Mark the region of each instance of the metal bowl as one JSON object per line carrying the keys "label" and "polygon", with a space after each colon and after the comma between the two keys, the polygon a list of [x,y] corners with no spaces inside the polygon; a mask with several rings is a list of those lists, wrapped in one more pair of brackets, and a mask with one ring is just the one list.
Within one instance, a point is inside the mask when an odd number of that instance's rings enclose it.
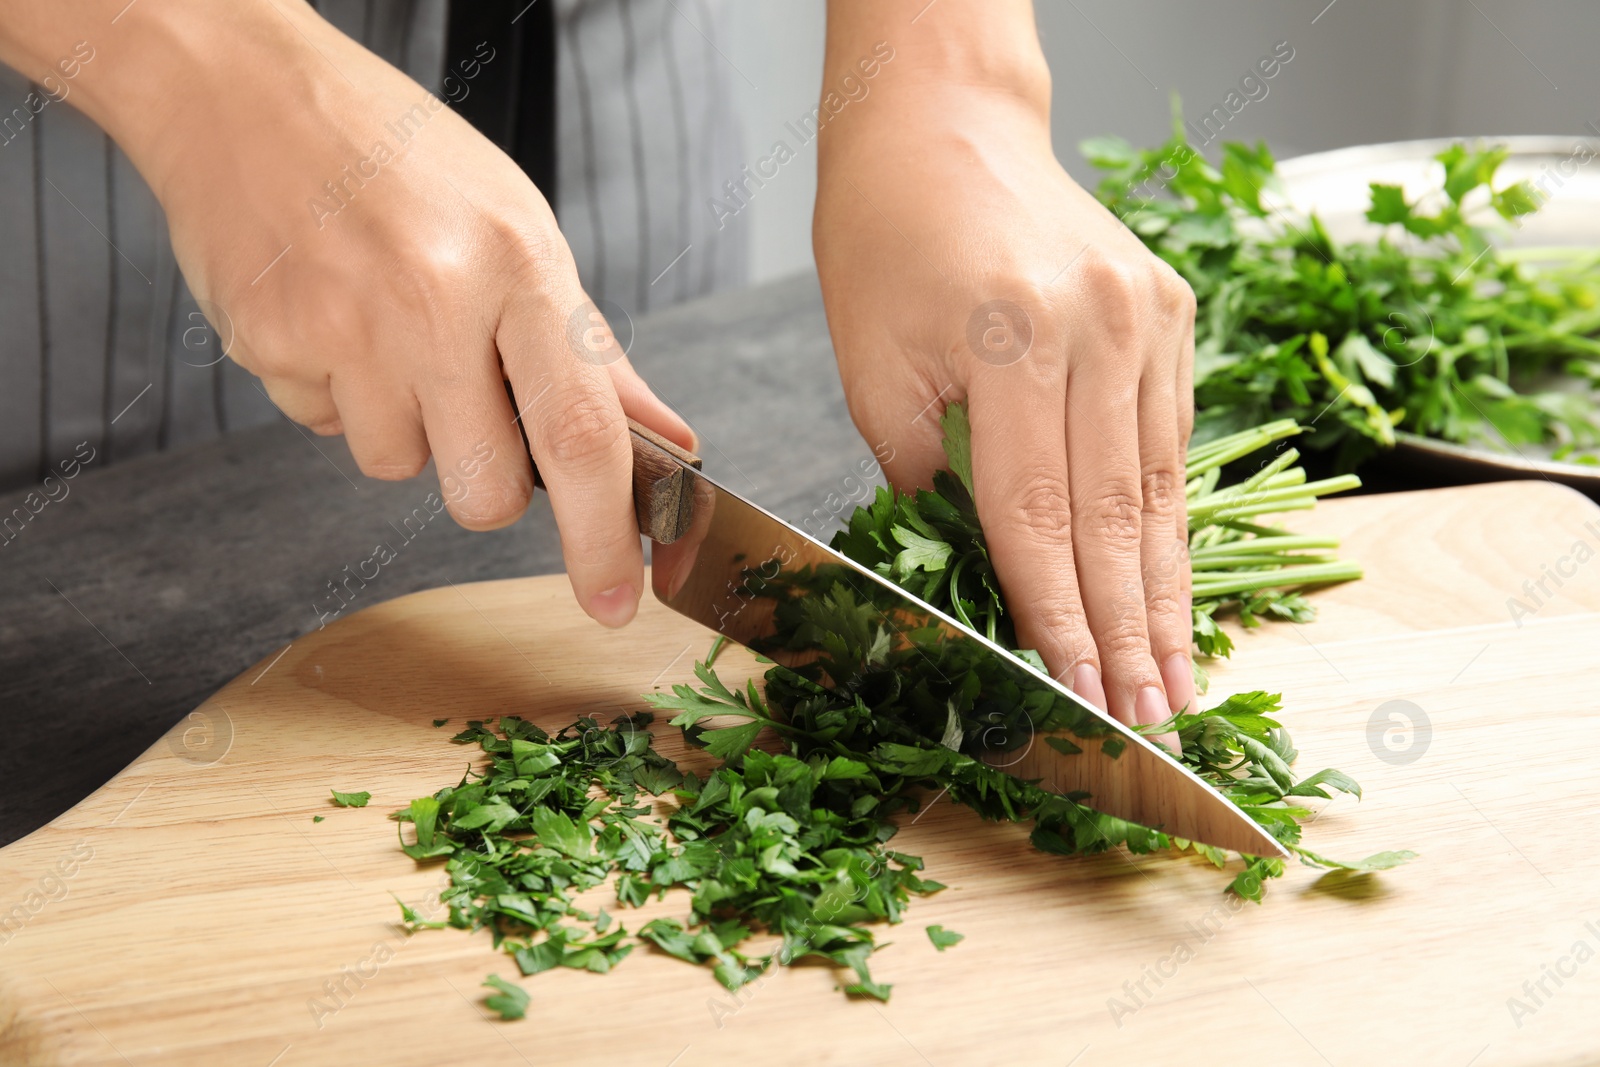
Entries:
{"label": "metal bowl", "polygon": [[[1362,146],[1304,155],[1277,164],[1284,183],[1278,204],[1292,214],[1316,213],[1332,237],[1339,242],[1373,241],[1384,228],[1364,219],[1370,201],[1369,182],[1401,185],[1412,198],[1439,190],[1443,179],[1442,167],[1432,157],[1460,139],[1435,139]],[[1474,138],[1479,142],[1505,146],[1510,154],[1495,176],[1497,184],[1528,179],[1547,196],[1540,209],[1504,235],[1501,243],[1509,247],[1600,246],[1600,138],[1543,135]],[[1547,447],[1453,443],[1401,432],[1392,459],[1396,465],[1426,477],[1460,482],[1542,477],[1600,497],[1600,467],[1553,460]]]}

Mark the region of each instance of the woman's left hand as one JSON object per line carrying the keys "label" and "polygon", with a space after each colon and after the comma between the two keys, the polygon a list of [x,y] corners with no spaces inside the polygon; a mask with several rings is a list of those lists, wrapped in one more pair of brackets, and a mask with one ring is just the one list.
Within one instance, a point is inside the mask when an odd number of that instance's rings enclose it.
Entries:
{"label": "woman's left hand", "polygon": [[885,73],[867,98],[852,104],[822,135],[814,243],[832,337],[853,418],[870,443],[894,450],[885,471],[898,489],[925,487],[945,463],[938,420],[945,404],[965,400],[970,413],[976,502],[1005,599],[1014,614],[1020,643],[1038,650],[1055,676],[1126,724],[1158,722],[1193,701],[1184,458],[1192,423],[1193,295],[1186,283],[1067,175],[1051,152],[1047,95],[979,87],[949,79],[892,79]]}

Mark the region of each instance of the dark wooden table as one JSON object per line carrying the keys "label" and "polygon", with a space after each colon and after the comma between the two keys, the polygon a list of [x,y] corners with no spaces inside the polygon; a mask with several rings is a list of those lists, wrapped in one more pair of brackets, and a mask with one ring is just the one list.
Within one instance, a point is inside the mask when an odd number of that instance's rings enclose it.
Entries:
{"label": "dark wooden table", "polygon": [[[368,480],[358,472],[341,438],[317,439],[286,423],[81,474],[0,551],[0,719],[7,736],[0,748],[0,845],[29,833],[98,788],[222,684],[319,626],[319,612],[333,605],[328,585],[368,556],[438,485],[432,470],[402,484]],[[826,503],[872,454],[850,423],[832,358],[817,283],[806,277],[703,300],[639,321],[630,355],[642,374],[699,431],[707,471],[796,523]],[[541,494],[522,521],[494,533],[468,533],[440,514],[402,548],[346,610],[443,584],[560,571],[561,557],[547,502]],[[9,514],[26,493],[0,496],[0,515]]]}

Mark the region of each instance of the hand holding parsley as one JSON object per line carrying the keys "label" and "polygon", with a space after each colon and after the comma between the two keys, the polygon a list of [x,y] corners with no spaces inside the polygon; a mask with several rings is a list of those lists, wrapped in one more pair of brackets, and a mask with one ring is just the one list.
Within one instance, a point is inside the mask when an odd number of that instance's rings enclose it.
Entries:
{"label": "hand holding parsley", "polygon": [[[938,36],[938,47],[902,48],[892,77],[875,83],[872,104],[852,113],[821,140],[814,243],[829,323],[852,416],[866,439],[894,450],[884,468],[896,488],[926,488],[944,461],[937,418],[945,405],[970,398],[974,497],[1022,645],[1039,651],[1052,674],[1126,724],[1159,722],[1191,701],[1182,455],[1190,432],[1193,297],[1187,285],[1066,174],[1051,151],[1047,79],[1030,18],[1010,20],[1023,4],[952,0],[916,27],[922,41]],[[854,57],[835,46],[835,22],[870,26],[860,39],[902,37],[897,5],[835,4],[830,12],[830,68]],[[990,48],[1005,59],[954,72],[925,69],[937,57],[957,65],[976,48]]]}

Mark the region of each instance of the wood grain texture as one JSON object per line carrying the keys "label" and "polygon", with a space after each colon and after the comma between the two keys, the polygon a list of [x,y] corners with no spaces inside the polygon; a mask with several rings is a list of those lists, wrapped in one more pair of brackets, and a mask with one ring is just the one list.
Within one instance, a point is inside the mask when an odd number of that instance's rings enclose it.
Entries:
{"label": "wood grain texture", "polygon": [[[471,756],[429,723],[517,711],[548,725],[639,708],[638,692],[684,680],[708,633],[649,602],[628,630],[608,633],[578,614],[562,577],[468,585],[412,595],[347,616],[238,678],[92,798],[0,854],[0,917],[18,904],[0,947],[0,1063],[267,1064],[697,1064],[734,1062],[920,1064],[1187,1062],[1522,1064],[1595,1062],[1600,988],[1600,862],[1589,843],[1600,830],[1600,701],[1595,696],[1600,627],[1600,511],[1574,493],[1535,483],[1508,484],[1326,502],[1298,525],[1343,536],[1369,578],[1319,594],[1320,620],[1299,630],[1273,625],[1243,636],[1234,661],[1214,671],[1213,695],[1245,687],[1283,690],[1303,772],[1332,764],[1353,773],[1368,794],[1327,804],[1309,832],[1311,847],[1342,858],[1409,846],[1423,858],[1381,878],[1338,879],[1294,864],[1261,907],[1230,905],[1223,876],[1196,860],[1114,854],[1071,862],[1031,851],[1022,828],[983,824],[950,803],[933,804],[895,840],[952,888],[914,905],[874,963],[875,976],[896,985],[890,1005],[844,1001],[828,968],[797,966],[733,996],[687,965],[639,949],[610,976],[555,972],[524,980],[533,1002],[523,1023],[489,1022],[481,1005],[483,976],[516,972],[482,937],[447,930],[403,936],[388,891],[425,910],[440,876],[399,853],[387,813],[459,776]],[[1368,720],[1390,700],[1410,700],[1432,720],[1431,739],[1404,763],[1405,738],[1374,734]],[[1571,574],[1518,626],[1506,603],[1546,567]],[[371,790],[368,809],[334,809],[327,789]],[[937,922],[967,937],[940,955],[922,931]],[[759,668],[733,649],[720,666],[730,678]],[[693,763],[671,730],[657,731],[664,751]],[[673,897],[626,922],[681,910]],[[1510,997],[1532,1009],[1513,1019]]]}
{"label": "wood grain texture", "polygon": [[639,532],[659,544],[671,544],[683,536],[690,526],[693,508],[693,491],[688,474],[679,462],[698,469],[702,465],[699,458],[630,418],[630,441],[633,451],[633,492]]}

